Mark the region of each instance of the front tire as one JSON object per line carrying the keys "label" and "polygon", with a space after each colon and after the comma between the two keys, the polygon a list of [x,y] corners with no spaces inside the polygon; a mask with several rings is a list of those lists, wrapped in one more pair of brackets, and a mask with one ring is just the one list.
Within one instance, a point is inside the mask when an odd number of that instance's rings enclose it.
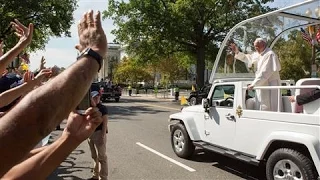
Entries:
{"label": "front tire", "polygon": [[188,134],[184,125],[180,123],[176,123],[172,129],[171,134],[171,141],[172,147],[176,155],[182,158],[188,158],[192,156],[195,150],[195,147],[190,139],[189,135]]}
{"label": "front tire", "polygon": [[120,98],[115,98],[115,101],[118,102],[119,102]]}
{"label": "front tire", "polygon": [[267,161],[266,168],[266,174],[267,180],[282,179],[297,179],[297,180],[301,179],[306,180],[317,179],[317,172],[316,172],[312,162],[308,157],[301,153],[292,149],[285,148],[281,148],[273,152],[270,156]]}
{"label": "front tire", "polygon": [[189,101],[190,105],[192,106],[197,104],[197,100],[196,97],[191,97]]}

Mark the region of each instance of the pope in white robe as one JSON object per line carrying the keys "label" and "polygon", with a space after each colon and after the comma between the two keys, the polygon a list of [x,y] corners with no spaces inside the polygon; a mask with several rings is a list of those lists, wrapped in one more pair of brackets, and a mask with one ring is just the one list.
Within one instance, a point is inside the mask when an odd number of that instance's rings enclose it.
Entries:
{"label": "pope in white robe", "polygon": [[[267,47],[267,43],[261,38],[257,38],[254,43],[255,48],[257,52],[255,52],[252,54],[245,54],[239,51],[235,44],[232,44],[231,47],[235,53],[235,58],[244,62],[250,67],[251,67],[253,63],[256,69],[255,78],[251,85],[248,86],[248,89],[252,89],[256,86],[281,86],[279,70],[281,70],[281,66],[277,56],[272,50]],[[258,110],[273,111],[277,111],[278,107],[278,94],[281,92],[276,89],[272,90],[262,89],[261,90],[257,89],[256,92],[255,109]],[[280,103],[281,101],[281,95],[280,97]],[[281,110],[281,105],[279,110]]]}

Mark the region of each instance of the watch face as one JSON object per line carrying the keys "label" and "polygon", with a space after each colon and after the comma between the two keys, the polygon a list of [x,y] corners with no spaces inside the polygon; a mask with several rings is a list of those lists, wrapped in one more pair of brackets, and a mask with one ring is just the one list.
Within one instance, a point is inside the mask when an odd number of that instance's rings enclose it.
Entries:
{"label": "watch face", "polygon": [[83,52],[83,55],[89,54],[88,53],[90,50],[90,48],[86,48]]}
{"label": "watch face", "polygon": [[103,62],[103,60],[102,56],[90,48],[86,48],[86,49],[82,51],[80,55],[79,55],[77,59],[80,59],[81,57],[86,55],[90,56],[96,60],[99,64],[99,71],[101,68],[101,66]]}

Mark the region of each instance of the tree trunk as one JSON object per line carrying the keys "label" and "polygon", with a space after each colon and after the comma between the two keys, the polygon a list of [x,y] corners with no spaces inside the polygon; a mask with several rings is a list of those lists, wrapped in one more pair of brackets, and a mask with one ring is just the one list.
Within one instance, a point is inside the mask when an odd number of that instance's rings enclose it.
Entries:
{"label": "tree trunk", "polygon": [[204,86],[204,80],[205,64],[205,47],[201,46],[199,46],[197,50],[197,58],[196,75],[196,81],[197,87],[201,88],[202,87]]}

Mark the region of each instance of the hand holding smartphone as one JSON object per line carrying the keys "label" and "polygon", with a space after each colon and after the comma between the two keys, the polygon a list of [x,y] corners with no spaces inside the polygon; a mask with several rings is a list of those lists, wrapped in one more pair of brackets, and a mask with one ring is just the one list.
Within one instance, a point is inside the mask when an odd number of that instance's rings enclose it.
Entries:
{"label": "hand holding smartphone", "polygon": [[90,89],[85,95],[83,99],[81,101],[79,105],[77,106],[76,111],[77,113],[81,115],[85,115],[85,111],[90,107],[91,107],[91,102]]}

